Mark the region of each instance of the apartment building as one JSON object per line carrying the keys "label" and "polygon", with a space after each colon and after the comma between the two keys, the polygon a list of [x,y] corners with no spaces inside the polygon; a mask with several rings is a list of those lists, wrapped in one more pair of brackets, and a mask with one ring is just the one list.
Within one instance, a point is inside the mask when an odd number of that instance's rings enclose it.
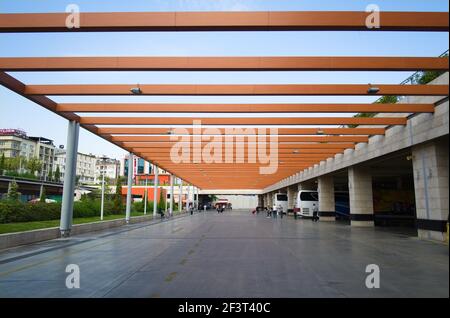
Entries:
{"label": "apartment building", "polygon": [[51,139],[40,137],[27,136],[26,132],[20,129],[0,129],[0,155],[4,155],[7,158],[23,158],[27,160],[34,158],[38,158],[42,163],[42,167],[40,175],[43,179],[47,178],[49,172],[54,170],[55,150],[56,148]]}
{"label": "apartment building", "polygon": [[[94,184],[95,180],[96,164],[97,160],[96,156],[91,154],[78,153],[77,157],[76,174],[79,183],[84,184]],[[66,157],[66,149],[57,149],[55,156],[55,171],[57,166],[59,168],[62,181],[65,173]]]}
{"label": "apartment building", "polygon": [[114,159],[105,157],[97,157],[96,159],[95,172],[95,178],[94,182],[97,184],[102,182],[102,178],[103,173],[105,177],[106,178],[110,180],[115,180],[119,177],[121,164],[119,160]]}

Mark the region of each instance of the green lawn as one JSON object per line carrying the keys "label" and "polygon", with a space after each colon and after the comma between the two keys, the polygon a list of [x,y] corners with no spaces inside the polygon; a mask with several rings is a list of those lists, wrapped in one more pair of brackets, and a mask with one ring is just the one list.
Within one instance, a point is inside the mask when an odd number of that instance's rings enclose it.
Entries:
{"label": "green lawn", "polygon": [[[59,227],[60,223],[60,219],[56,220],[40,221],[28,222],[8,223],[4,224],[0,224],[0,234],[25,231],[38,229],[55,227]],[[99,216],[97,217],[92,217],[76,218],[73,220],[73,224],[79,224],[95,222],[101,221]],[[125,214],[121,214],[119,215],[110,215],[104,216],[104,221],[125,218]],[[141,212],[133,212],[130,216],[140,216],[145,215]]]}
{"label": "green lawn", "polygon": [[[26,222],[10,223],[0,224],[0,234],[18,232],[40,229],[47,228],[55,227],[59,227],[60,223],[59,218],[58,220],[38,221],[30,222]],[[100,216],[96,217],[75,218],[72,224],[79,224],[95,222],[101,221],[100,220]],[[104,216],[104,221],[125,218],[125,214],[118,215],[110,215]],[[130,216],[144,216],[143,212],[132,212]],[[180,214],[178,211],[174,211],[174,215]],[[152,215],[152,210],[146,214],[148,215]]]}

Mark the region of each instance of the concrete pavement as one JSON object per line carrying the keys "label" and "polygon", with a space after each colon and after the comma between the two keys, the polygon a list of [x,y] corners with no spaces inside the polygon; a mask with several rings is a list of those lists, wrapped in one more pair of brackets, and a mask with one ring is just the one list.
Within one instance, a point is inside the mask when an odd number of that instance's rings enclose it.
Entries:
{"label": "concrete pavement", "polygon": [[[332,222],[313,223],[309,220],[295,220],[291,217],[268,219],[262,214],[256,216],[247,211],[236,211],[220,214],[210,211],[162,222],[137,224],[105,231],[82,235],[66,239],[59,239],[12,249],[0,252],[0,297],[275,297],[449,297],[449,261],[448,246],[438,243],[423,241],[411,236],[370,228],[356,228]],[[367,274],[365,270],[368,264],[377,264],[380,268],[381,289],[367,289],[365,283]],[[68,289],[65,284],[67,274],[65,270],[68,264],[77,264],[80,269],[80,289]]]}

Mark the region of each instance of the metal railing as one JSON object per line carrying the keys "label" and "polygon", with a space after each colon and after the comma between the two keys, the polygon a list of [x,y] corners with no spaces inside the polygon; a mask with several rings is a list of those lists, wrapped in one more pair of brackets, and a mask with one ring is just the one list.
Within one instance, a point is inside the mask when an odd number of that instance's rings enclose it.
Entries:
{"label": "metal railing", "polygon": [[[417,71],[399,84],[401,85],[414,85],[419,84],[419,82],[422,77],[425,73],[425,71]],[[444,57],[449,55],[449,51],[447,48],[447,50],[438,56],[439,57]],[[405,96],[397,96],[398,101],[404,100]],[[380,97],[375,103],[379,102],[383,97]]]}

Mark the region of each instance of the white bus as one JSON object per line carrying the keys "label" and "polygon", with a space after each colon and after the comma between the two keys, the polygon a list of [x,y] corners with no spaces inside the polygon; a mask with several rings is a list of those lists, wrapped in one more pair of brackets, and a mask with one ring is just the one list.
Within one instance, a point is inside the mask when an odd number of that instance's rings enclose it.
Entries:
{"label": "white bus", "polygon": [[313,211],[316,210],[318,211],[319,204],[318,199],[318,192],[313,190],[300,190],[297,195],[297,199],[296,206],[294,209],[294,214],[295,212],[298,216],[305,217],[312,217],[313,215]]}
{"label": "white bus", "polygon": [[288,198],[286,193],[277,193],[275,194],[274,194],[272,211],[277,211],[277,210],[280,205],[284,214],[287,214],[288,206]]}

